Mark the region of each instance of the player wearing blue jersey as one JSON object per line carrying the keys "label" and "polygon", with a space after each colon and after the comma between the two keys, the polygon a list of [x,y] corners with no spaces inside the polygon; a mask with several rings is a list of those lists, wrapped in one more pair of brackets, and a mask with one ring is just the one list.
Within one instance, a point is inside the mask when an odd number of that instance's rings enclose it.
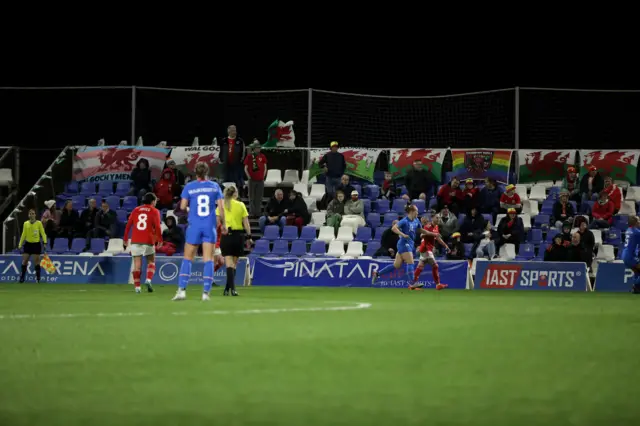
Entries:
{"label": "player wearing blue jersey", "polygon": [[417,219],[418,213],[417,207],[413,205],[409,205],[404,209],[407,213],[406,217],[401,220],[392,227],[392,232],[400,236],[397,245],[397,250],[395,259],[393,264],[388,265],[379,271],[374,271],[372,275],[372,284],[375,284],[376,280],[382,275],[395,269],[399,269],[404,263],[405,267],[405,271],[410,282],[413,280],[415,267],[414,264],[413,254],[415,250],[415,241],[417,233],[422,233],[421,222]]}
{"label": "player wearing blue jersey", "polygon": [[635,294],[640,294],[640,261],[638,251],[640,248],[640,218],[637,216],[630,216],[628,221],[629,227],[625,234],[626,234],[625,245],[622,256],[622,260],[624,261],[626,267],[632,269],[634,272],[634,279],[632,292]]}
{"label": "player wearing blue jersey", "polygon": [[216,206],[220,210],[220,227],[223,234],[227,232],[225,222],[222,191],[218,183],[207,180],[208,168],[207,164],[203,162],[198,162],[195,168],[197,180],[189,182],[182,191],[180,208],[184,211],[189,206],[188,222],[189,224],[186,232],[184,256],[179,275],[179,288],[172,301],[186,300],[186,288],[191,275],[192,260],[196,253],[199,245],[202,245],[204,268],[203,278],[204,286],[202,300],[206,301],[210,299],[209,294],[213,281],[214,268],[212,257],[217,239],[216,230]]}

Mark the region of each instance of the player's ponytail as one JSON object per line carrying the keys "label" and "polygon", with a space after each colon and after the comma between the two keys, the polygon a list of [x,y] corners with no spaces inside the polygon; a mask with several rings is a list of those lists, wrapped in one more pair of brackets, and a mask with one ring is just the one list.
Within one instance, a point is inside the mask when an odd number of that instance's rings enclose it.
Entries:
{"label": "player's ponytail", "polygon": [[407,206],[405,208],[405,212],[408,214],[415,210],[417,213],[417,207],[411,204],[407,204]]}
{"label": "player's ponytail", "polygon": [[195,173],[197,178],[201,179],[205,179],[208,173],[209,169],[208,165],[206,163],[202,162],[198,162],[195,167]]}
{"label": "player's ponytail", "polygon": [[231,201],[236,193],[237,191],[236,187],[234,186],[230,186],[224,189],[224,203],[226,211],[231,209]]}

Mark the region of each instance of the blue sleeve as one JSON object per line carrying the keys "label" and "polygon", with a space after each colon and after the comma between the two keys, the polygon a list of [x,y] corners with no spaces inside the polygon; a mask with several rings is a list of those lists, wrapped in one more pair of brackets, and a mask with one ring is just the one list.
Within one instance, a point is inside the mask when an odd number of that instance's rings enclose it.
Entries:
{"label": "blue sleeve", "polygon": [[214,184],[217,189],[213,198],[214,203],[218,202],[216,201],[223,198],[222,195],[222,191],[219,185],[219,184],[214,182]]}
{"label": "blue sleeve", "polygon": [[187,190],[187,186],[186,184],[182,191],[181,196],[182,199],[189,199],[189,194]]}
{"label": "blue sleeve", "polygon": [[399,230],[406,234],[408,223],[406,219],[407,218],[403,218],[396,225]]}

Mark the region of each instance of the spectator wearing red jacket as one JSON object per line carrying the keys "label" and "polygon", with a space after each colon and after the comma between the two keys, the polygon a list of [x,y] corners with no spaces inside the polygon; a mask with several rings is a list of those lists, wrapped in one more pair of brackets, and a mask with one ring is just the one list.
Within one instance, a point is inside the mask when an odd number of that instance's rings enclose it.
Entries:
{"label": "spectator wearing red jacket", "polygon": [[479,208],[479,189],[476,187],[472,178],[467,178],[465,181],[465,187],[463,191],[464,199],[464,206],[466,214],[470,214],[472,208]]}
{"label": "spectator wearing red jacket", "polygon": [[622,193],[621,188],[614,184],[612,176],[608,176],[604,178],[604,190],[608,195],[609,200],[613,203],[614,209],[614,216],[620,210],[622,201]]}
{"label": "spectator wearing red jacket", "polygon": [[155,184],[154,191],[158,199],[157,204],[158,209],[166,208],[170,209],[173,208],[173,201],[176,191],[176,186],[179,190],[179,186],[175,182],[175,176],[173,172],[170,168],[165,168],[160,180]]}
{"label": "spectator wearing red jacket", "polygon": [[509,184],[506,188],[506,191],[501,195],[500,199],[500,203],[501,213],[506,214],[509,209],[515,209],[518,215],[522,210],[522,203],[519,195],[515,191],[515,187],[513,184]]}
{"label": "spectator wearing red jacket", "polygon": [[592,209],[592,221],[588,228],[590,229],[609,228],[613,222],[614,208],[614,204],[609,200],[607,192],[604,190],[600,192],[599,199],[594,205]]}
{"label": "spectator wearing red jacket", "polygon": [[267,173],[267,159],[265,155],[261,153],[261,146],[258,141],[254,141],[249,147],[252,152],[246,156],[244,160],[244,171],[248,180],[250,212],[251,217],[260,217],[262,213],[262,200],[264,193],[264,183]]}
{"label": "spectator wearing red jacket", "polygon": [[451,181],[451,182],[442,186],[438,192],[437,196],[438,210],[439,212],[446,206],[457,216],[459,213],[464,200],[464,194],[460,186],[460,180],[455,176]]}

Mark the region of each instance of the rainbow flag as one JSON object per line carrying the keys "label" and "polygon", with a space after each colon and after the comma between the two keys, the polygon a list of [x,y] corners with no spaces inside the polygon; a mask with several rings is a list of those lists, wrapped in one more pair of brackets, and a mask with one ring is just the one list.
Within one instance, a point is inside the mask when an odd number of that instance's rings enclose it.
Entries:
{"label": "rainbow flag", "polygon": [[472,178],[475,180],[481,180],[488,177],[496,179],[499,183],[508,183],[509,173],[511,161],[512,150],[478,149],[470,149],[468,150],[451,150],[453,164],[452,171],[452,175],[461,179]]}
{"label": "rainbow flag", "polygon": [[125,146],[106,146],[102,147],[83,147],[78,150],[73,160],[73,179],[80,182],[121,181],[130,180],[131,172],[139,160],[144,158],[149,161],[152,179],[159,180],[167,156],[171,149],[155,147]]}

